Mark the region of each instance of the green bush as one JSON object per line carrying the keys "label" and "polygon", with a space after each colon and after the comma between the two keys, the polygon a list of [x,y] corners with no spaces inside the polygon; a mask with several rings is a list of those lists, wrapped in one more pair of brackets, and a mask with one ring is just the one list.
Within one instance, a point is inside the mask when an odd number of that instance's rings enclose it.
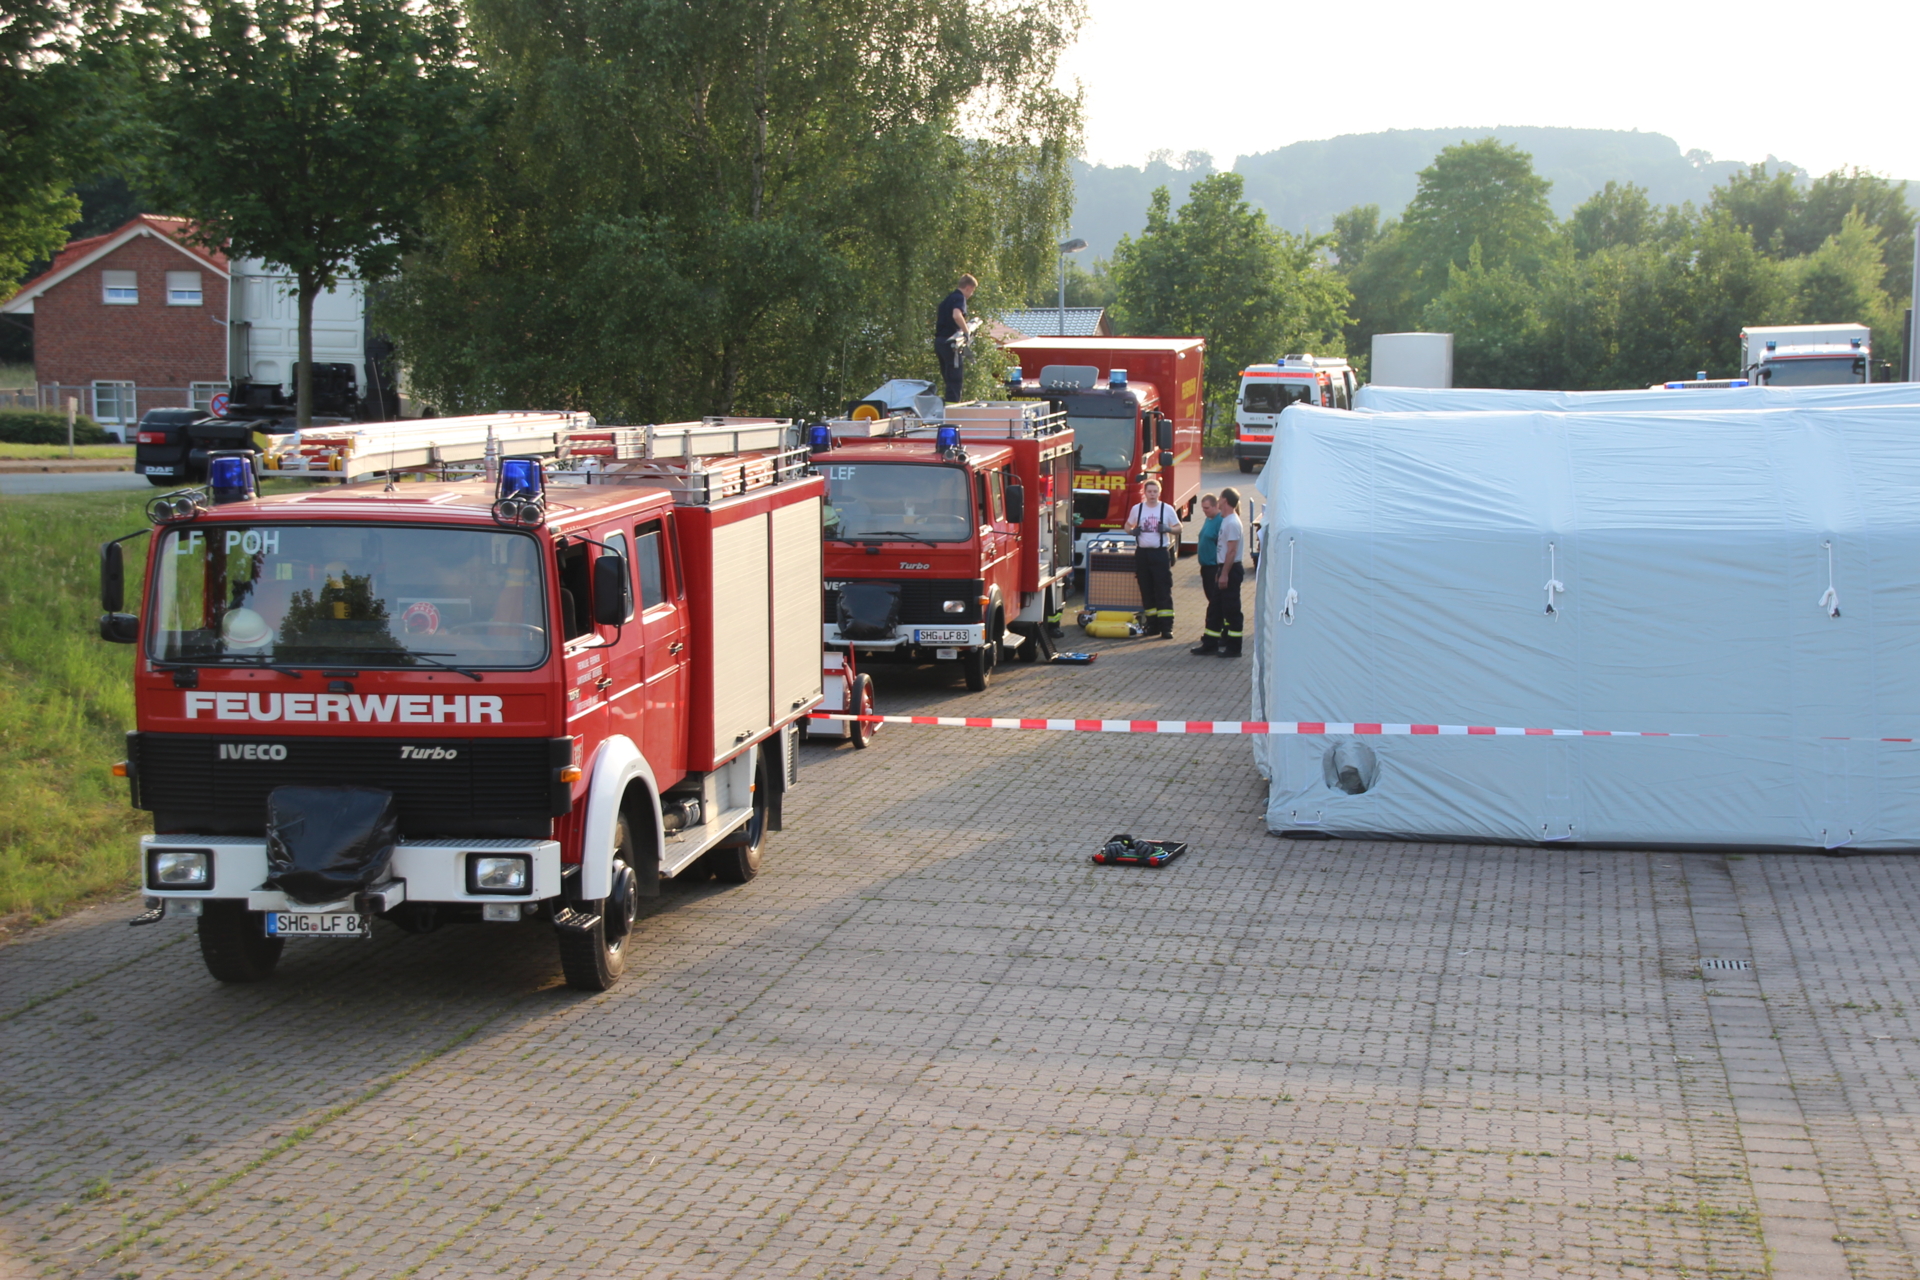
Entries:
{"label": "green bush", "polygon": [[[56,410],[0,410],[0,443],[27,444],[67,444],[65,412]],[[98,444],[111,442],[109,436],[90,416],[80,415],[75,420],[73,444]]]}

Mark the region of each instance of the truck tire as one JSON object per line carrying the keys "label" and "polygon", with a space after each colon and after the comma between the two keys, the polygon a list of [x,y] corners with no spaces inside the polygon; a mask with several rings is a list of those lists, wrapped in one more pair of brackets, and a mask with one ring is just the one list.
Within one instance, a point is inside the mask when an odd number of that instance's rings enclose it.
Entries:
{"label": "truck tire", "polygon": [[1239,469],[1242,474],[1253,474],[1256,464],[1254,460],[1248,459],[1240,459],[1238,463]]}
{"label": "truck tire", "polygon": [[[849,701],[854,713],[863,716],[875,715],[874,685],[870,675],[862,673],[856,679],[854,695]],[[854,721],[851,725],[853,743],[856,749],[867,749],[879,727],[877,723],[866,721]]]}
{"label": "truck tire", "polygon": [[600,992],[610,989],[624,972],[627,945],[632,936],[638,907],[633,839],[627,816],[623,812],[616,821],[612,892],[597,903],[582,904],[583,909],[598,911],[598,921],[589,929],[556,928],[563,973],[568,986],[578,990]]}
{"label": "truck tire", "polygon": [[737,842],[729,842],[714,849],[703,859],[717,879],[726,883],[743,884],[755,878],[760,871],[771,791],[766,772],[766,759],[757,749],[750,818],[737,835]]}
{"label": "truck tire", "polygon": [[962,659],[966,687],[969,691],[978,692],[985,690],[988,686],[995,663],[994,656],[998,648],[997,642],[990,641],[976,649],[969,650]]}
{"label": "truck tire", "polygon": [[284,949],[284,939],[267,936],[264,931],[264,913],[248,911],[244,902],[233,900],[209,900],[204,903],[197,925],[197,934],[203,960],[211,976],[223,983],[246,983],[263,981],[271,975]]}

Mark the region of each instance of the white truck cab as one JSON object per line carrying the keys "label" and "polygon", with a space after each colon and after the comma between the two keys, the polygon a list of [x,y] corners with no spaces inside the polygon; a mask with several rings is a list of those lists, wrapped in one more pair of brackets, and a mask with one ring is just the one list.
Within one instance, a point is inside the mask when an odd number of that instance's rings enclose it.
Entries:
{"label": "white truck cab", "polygon": [[1742,374],[1755,385],[1792,386],[1859,384],[1871,382],[1871,329],[1863,324],[1825,324],[1794,326],[1755,326],[1741,330]]}
{"label": "white truck cab", "polygon": [[1236,407],[1236,434],[1233,453],[1242,473],[1250,473],[1269,457],[1280,413],[1290,404],[1303,403],[1330,408],[1351,409],[1358,384],[1356,375],[1344,357],[1316,357],[1311,354],[1291,354],[1276,363],[1253,365],[1242,371]]}

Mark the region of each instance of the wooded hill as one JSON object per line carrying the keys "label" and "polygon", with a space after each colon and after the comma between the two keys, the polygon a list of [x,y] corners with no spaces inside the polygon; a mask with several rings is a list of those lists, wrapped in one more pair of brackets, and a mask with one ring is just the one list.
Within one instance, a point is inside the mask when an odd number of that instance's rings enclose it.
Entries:
{"label": "wooded hill", "polygon": [[[1387,212],[1401,209],[1416,195],[1417,175],[1446,146],[1491,136],[1532,155],[1535,173],[1553,183],[1548,197],[1554,213],[1562,219],[1611,181],[1643,187],[1652,205],[1706,202],[1712,189],[1746,166],[1744,161],[1720,160],[1697,150],[1683,154],[1675,141],[1664,134],[1595,129],[1506,126],[1491,128],[1396,130],[1298,143],[1238,159],[1232,169],[1243,176],[1246,199],[1277,227],[1320,234],[1332,230],[1335,215],[1356,205],[1375,204]],[[1089,240],[1089,258],[1109,258],[1121,235],[1137,235],[1145,225],[1148,200],[1155,187],[1166,185],[1179,206],[1192,183],[1213,170],[1213,160],[1201,152],[1184,156],[1158,155],[1140,167],[1073,164],[1075,203],[1072,234]],[[1909,203],[1920,204],[1920,183],[1909,183]],[[1771,157],[1753,157],[1778,173],[1783,166]]]}

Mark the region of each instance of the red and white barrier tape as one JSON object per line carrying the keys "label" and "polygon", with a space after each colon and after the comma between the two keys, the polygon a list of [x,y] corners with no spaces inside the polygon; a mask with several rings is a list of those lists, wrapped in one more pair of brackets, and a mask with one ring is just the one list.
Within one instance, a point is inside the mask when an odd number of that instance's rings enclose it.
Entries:
{"label": "red and white barrier tape", "polygon": [[[1407,736],[1524,736],[1664,738],[1725,738],[1748,737],[1788,740],[1778,736],[1638,731],[1361,722],[1211,721],[1103,719],[1065,719],[859,715],[841,713],[813,712],[811,719],[964,728],[1159,734],[1305,736],[1348,735]],[[1818,741],[1868,741],[1888,743],[1912,743],[1913,737],[1860,738],[1819,737]]]}

